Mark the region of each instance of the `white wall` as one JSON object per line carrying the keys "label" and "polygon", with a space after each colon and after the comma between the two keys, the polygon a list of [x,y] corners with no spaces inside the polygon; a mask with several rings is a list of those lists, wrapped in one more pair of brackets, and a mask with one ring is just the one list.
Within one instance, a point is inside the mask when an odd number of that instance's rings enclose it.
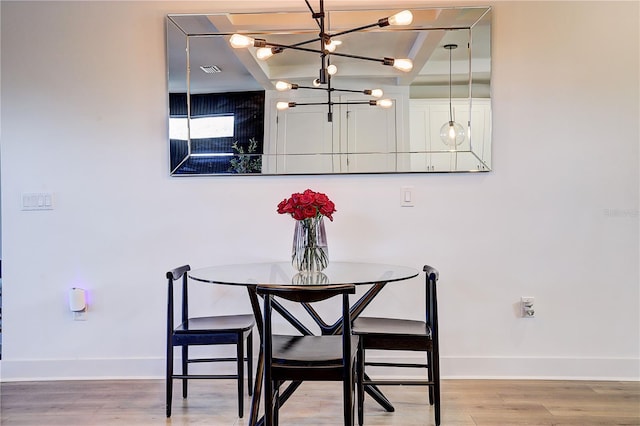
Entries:
{"label": "white wall", "polygon": [[[276,204],[291,193],[308,187],[328,193],[339,209],[328,229],[332,258],[415,265],[431,264],[441,271],[440,290],[443,374],[448,377],[550,377],[639,379],[639,226],[639,6],[637,2],[494,2],[493,40],[494,172],[483,174],[176,178],[168,177],[167,109],[163,18],[167,13],[223,11],[238,7],[264,9],[264,2],[1,2],[1,116],[3,295],[2,380],[103,377],[162,377],[164,355],[165,271],[186,262],[195,267],[232,262],[282,260],[289,254],[293,220],[275,213]],[[419,316],[422,278],[389,287],[370,307],[370,314]],[[212,286],[201,311],[249,312],[249,303],[242,289]],[[91,296],[87,322],[72,321],[65,298],[71,286],[85,286]],[[53,191],[56,209],[45,212],[21,212],[22,192]],[[535,296],[537,319],[519,319],[515,308],[521,296]],[[416,208],[400,208],[400,186],[415,186]],[[286,7],[305,8],[303,2],[286,0]],[[402,4],[426,6],[435,4],[407,0]]]}

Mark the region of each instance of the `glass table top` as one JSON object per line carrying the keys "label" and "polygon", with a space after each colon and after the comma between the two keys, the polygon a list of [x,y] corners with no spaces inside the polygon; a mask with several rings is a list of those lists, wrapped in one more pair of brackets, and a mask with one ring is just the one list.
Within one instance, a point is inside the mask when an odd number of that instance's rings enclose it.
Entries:
{"label": "glass table top", "polygon": [[294,269],[289,262],[273,262],[271,263],[255,263],[224,265],[207,267],[190,271],[188,275],[194,280],[211,283],[248,286],[267,285],[321,285],[352,284],[359,285],[398,281],[412,278],[420,274],[417,269],[405,266],[369,263],[345,262],[331,262],[327,268],[321,272],[307,273],[301,273]]}

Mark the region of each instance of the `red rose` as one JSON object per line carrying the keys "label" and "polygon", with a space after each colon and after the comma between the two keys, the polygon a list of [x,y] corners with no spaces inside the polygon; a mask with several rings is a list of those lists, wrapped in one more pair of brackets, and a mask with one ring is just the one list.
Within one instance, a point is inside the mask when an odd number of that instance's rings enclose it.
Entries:
{"label": "red rose", "polygon": [[318,211],[316,207],[312,205],[308,205],[306,206],[305,206],[301,209],[303,217],[306,218],[312,218],[316,216],[317,212]]}
{"label": "red rose", "polygon": [[319,209],[320,214],[324,215],[332,221],[333,221],[333,219],[332,215],[336,210],[335,211],[335,206],[333,202],[327,199],[327,203],[321,206]]}
{"label": "red rose", "polygon": [[296,220],[300,220],[305,219],[305,218],[301,209],[295,209],[293,213],[292,212],[292,217]]}
{"label": "red rose", "polygon": [[329,198],[325,195],[327,194],[320,193],[316,193],[315,196],[315,203],[320,206],[322,206],[329,202]]}
{"label": "red rose", "polygon": [[302,194],[300,196],[298,202],[300,205],[305,206],[311,205],[314,202],[315,198],[315,194],[313,194],[311,190],[307,190]]}
{"label": "red rose", "polygon": [[280,202],[277,206],[277,212],[280,214],[290,214],[296,220],[301,220],[315,217],[319,215],[326,216],[329,220],[333,220],[332,214],[336,211],[334,203],[324,193],[316,192],[310,189],[306,189],[303,193],[293,193],[291,197]]}
{"label": "red rose", "polygon": [[285,199],[279,203],[277,207],[277,212],[281,214],[287,213],[287,211],[285,209],[287,205],[287,199]]}
{"label": "red rose", "polygon": [[289,213],[293,213],[294,208],[292,204],[290,199],[288,200],[286,199],[284,200],[278,204],[278,213],[282,214]]}

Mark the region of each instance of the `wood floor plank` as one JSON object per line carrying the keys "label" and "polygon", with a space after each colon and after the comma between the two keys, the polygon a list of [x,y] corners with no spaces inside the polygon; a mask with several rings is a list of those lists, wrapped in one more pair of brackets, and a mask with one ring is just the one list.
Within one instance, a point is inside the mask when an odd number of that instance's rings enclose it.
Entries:
{"label": "wood floor plank", "polygon": [[[249,412],[250,397],[245,396],[245,417],[238,419],[235,384],[234,380],[197,381],[190,384],[189,399],[182,399],[178,381],[174,387],[173,415],[167,420],[164,414],[164,382],[160,380],[112,380],[106,381],[0,382],[0,423],[4,426],[100,426],[123,425],[145,426],[166,425],[195,425],[246,426]],[[547,426],[640,426],[640,382],[628,382],[491,380],[444,380],[442,386],[442,426],[509,426],[524,425]],[[281,425],[342,425],[341,388],[339,383],[304,383],[281,410]],[[365,400],[365,425],[370,426],[433,426],[433,408],[429,405],[425,387],[382,387],[382,389],[395,406],[395,412],[387,413],[367,396]]]}

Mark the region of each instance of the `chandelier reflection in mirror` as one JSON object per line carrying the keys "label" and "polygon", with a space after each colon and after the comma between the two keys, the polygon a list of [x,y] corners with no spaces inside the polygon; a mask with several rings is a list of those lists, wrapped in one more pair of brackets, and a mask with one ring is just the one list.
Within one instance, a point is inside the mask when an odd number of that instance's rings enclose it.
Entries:
{"label": "chandelier reflection in mirror", "polygon": [[[229,41],[233,48],[247,48],[252,46],[257,48],[256,55],[258,59],[265,60],[276,54],[280,54],[288,49],[303,51],[318,54],[320,59],[319,77],[314,80],[309,86],[280,81],[276,82],[276,90],[282,91],[302,89],[319,90],[325,91],[327,95],[327,101],[306,103],[282,101],[277,102],[276,109],[283,110],[297,106],[312,105],[327,105],[328,109],[327,118],[329,122],[333,122],[333,106],[345,104],[365,104],[389,109],[394,103],[389,99],[380,99],[384,92],[380,89],[349,90],[332,87],[331,78],[338,72],[337,67],[331,63],[331,55],[361,60],[380,62],[383,66],[390,66],[402,72],[408,72],[412,70],[414,64],[410,58],[396,58],[390,57],[378,58],[342,53],[336,50],[343,42],[336,38],[347,34],[365,30],[376,27],[397,26],[410,25],[413,19],[412,13],[408,10],[404,10],[386,18],[382,18],[374,23],[334,33],[326,32],[324,0],[319,0],[319,11],[315,11],[308,0],[305,1],[312,17],[319,27],[319,36],[293,45],[288,45],[270,42],[266,39],[254,38],[239,34],[233,34]],[[374,98],[364,101],[335,102],[332,98],[332,92],[345,92],[360,93]],[[304,47],[313,43],[319,43],[319,49]]]}

